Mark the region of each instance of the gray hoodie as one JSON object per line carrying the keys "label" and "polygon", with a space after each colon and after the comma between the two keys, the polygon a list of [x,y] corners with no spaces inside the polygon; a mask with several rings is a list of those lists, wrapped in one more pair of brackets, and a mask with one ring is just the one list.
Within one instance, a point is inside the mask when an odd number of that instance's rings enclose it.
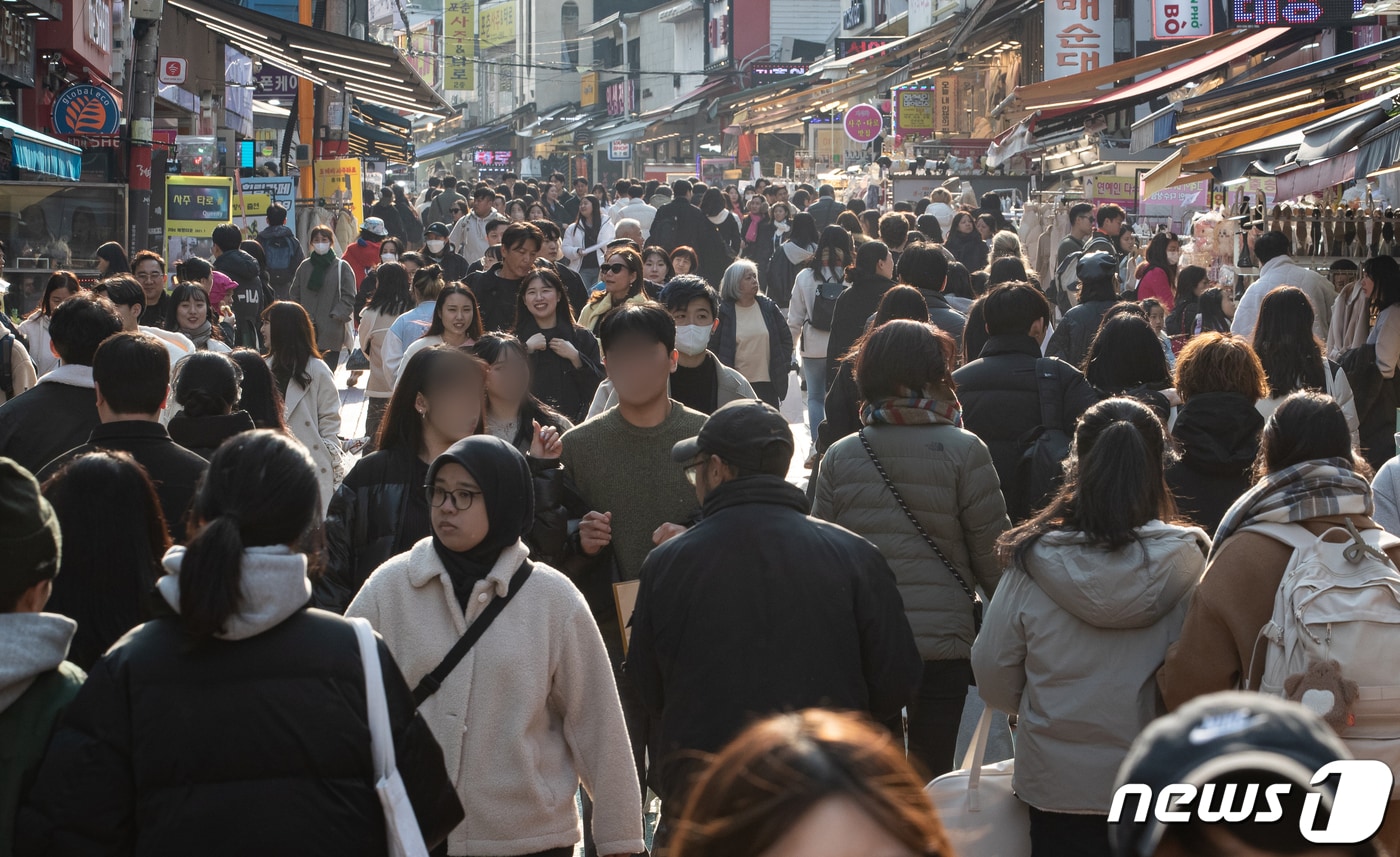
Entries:
{"label": "gray hoodie", "polygon": [[76,622],[62,615],[46,613],[2,613],[0,617],[0,713],[6,710],[26,692],[37,677],[58,667],[66,657],[77,626]]}
{"label": "gray hoodie", "polygon": [[1117,771],[1137,733],[1164,711],[1154,678],[1169,645],[1179,637],[1191,595],[1203,572],[1210,543],[1205,531],[1153,521],[1137,530],[1138,543],[1113,552],[1088,544],[1082,533],[1052,531],[1037,542],[1026,557],[1026,567],[1012,566],[1002,577],[971,655],[980,695],[991,707],[1019,715],[1013,785],[1021,799],[1040,810],[1107,814]]}

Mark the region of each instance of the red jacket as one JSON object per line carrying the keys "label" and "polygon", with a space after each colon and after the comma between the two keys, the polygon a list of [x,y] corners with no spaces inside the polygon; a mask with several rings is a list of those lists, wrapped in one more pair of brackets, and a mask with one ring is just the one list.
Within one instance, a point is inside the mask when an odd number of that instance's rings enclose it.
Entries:
{"label": "red jacket", "polygon": [[355,276],[357,289],[369,270],[377,266],[380,262],[380,242],[369,242],[360,237],[343,252],[342,258],[350,264]]}

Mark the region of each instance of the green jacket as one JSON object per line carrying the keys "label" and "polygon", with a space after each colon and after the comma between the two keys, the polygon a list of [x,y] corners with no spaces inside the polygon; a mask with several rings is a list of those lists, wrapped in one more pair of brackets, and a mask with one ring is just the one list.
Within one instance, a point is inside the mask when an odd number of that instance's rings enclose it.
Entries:
{"label": "green jacket", "polygon": [[63,712],[78,692],[86,676],[82,669],[65,660],[57,668],[39,675],[17,701],[0,713],[0,857],[10,857],[14,852],[13,844],[16,816],[23,797],[34,780],[47,748],[54,726]]}

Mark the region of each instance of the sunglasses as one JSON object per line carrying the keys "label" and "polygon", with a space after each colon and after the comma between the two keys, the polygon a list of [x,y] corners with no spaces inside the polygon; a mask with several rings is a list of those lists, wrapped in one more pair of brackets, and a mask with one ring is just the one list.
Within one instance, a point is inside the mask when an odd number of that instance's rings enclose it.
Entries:
{"label": "sunglasses", "polygon": [[463,208],[452,208],[452,213],[465,214],[467,210]]}
{"label": "sunglasses", "polygon": [[629,269],[628,265],[623,263],[602,264],[599,269],[601,273],[614,274],[620,273]]}

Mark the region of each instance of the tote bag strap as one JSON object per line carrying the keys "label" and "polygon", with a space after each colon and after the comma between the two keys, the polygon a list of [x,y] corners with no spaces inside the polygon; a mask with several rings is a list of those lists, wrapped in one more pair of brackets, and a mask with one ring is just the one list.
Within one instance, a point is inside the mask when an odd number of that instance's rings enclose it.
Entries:
{"label": "tote bag strap", "polygon": [[367,707],[376,780],[381,780],[396,768],[396,762],[377,643],[371,624],[365,619],[356,617],[349,619],[355,629],[365,675]]}
{"label": "tote bag strap", "polygon": [[962,767],[968,774],[967,798],[969,811],[975,812],[980,811],[980,780],[995,711],[989,706],[985,706],[980,717],[963,760]]}

